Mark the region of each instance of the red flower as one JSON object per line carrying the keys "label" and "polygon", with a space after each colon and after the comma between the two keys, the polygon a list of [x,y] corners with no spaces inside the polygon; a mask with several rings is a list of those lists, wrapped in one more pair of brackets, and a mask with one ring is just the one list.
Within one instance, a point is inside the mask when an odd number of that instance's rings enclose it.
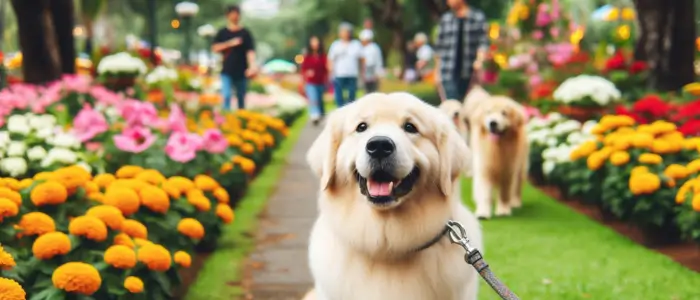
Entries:
{"label": "red flower", "polygon": [[615,114],[618,115],[623,115],[628,116],[634,119],[637,123],[641,124],[645,124],[649,123],[649,120],[642,116],[642,114],[637,113],[632,110],[628,109],[624,106],[620,105],[615,108]]}
{"label": "red flower", "polygon": [[629,72],[632,74],[636,74],[647,70],[648,68],[648,66],[646,62],[642,61],[634,61],[631,65],[629,69]]}
{"label": "red flower", "polygon": [[670,120],[678,124],[685,122],[689,122],[691,120],[695,119],[700,118],[700,100],[695,100],[695,101],[679,106],[675,112],[670,115]]}
{"label": "red flower", "polygon": [[616,53],[610,58],[606,61],[605,69],[606,73],[607,71],[620,70],[626,69],[626,63],[625,58],[621,51],[619,51]]}
{"label": "red flower", "polygon": [[637,101],[633,106],[632,109],[635,113],[647,114],[651,116],[655,119],[666,117],[670,112],[672,110],[672,106],[657,95],[648,95]]}
{"label": "red flower", "polygon": [[700,120],[695,119],[684,123],[678,129],[680,132],[687,136],[695,136],[700,134]]}

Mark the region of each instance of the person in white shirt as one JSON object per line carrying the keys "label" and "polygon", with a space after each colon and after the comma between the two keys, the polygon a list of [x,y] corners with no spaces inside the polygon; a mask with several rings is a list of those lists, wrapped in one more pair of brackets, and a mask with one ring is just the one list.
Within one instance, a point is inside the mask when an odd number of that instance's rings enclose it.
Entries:
{"label": "person in white shirt", "polygon": [[[332,78],[335,99],[337,107],[341,107],[348,103],[354,101],[356,96],[358,77],[362,76],[362,46],[360,42],[352,39],[352,26],[348,23],[342,23],[339,29],[339,39],[332,43],[327,55],[328,61],[328,69]],[[344,95],[346,89],[348,93],[348,97],[346,102]]]}
{"label": "person in white shirt", "polygon": [[364,70],[363,83],[366,93],[376,92],[378,90],[379,80],[383,72],[383,61],[381,49],[377,44],[373,42],[373,31],[366,29],[360,32],[359,38],[363,46],[363,54]]}
{"label": "person in white shirt", "polygon": [[415,35],[414,40],[415,44],[417,48],[417,56],[416,69],[420,78],[428,74],[432,71],[428,67],[429,63],[434,59],[434,54],[433,50],[428,43],[428,36],[422,32]]}

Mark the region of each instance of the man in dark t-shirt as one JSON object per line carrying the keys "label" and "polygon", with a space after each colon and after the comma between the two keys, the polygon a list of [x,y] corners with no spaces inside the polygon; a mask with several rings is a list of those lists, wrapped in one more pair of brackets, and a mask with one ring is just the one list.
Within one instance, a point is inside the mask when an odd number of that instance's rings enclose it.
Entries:
{"label": "man in dark t-shirt", "polygon": [[215,37],[212,46],[212,51],[223,54],[223,67],[221,73],[221,90],[223,98],[223,106],[226,110],[230,109],[230,105],[232,94],[232,89],[235,89],[237,101],[237,109],[245,109],[245,97],[248,86],[248,78],[251,78],[257,74],[257,67],[255,61],[255,43],[252,34],[245,28],[240,25],[240,8],[234,5],[227,8],[227,13],[228,25],[220,30]]}

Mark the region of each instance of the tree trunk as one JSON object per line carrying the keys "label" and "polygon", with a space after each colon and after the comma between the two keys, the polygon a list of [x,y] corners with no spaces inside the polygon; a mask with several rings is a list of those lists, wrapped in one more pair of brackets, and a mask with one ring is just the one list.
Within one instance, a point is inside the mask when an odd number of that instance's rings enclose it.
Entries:
{"label": "tree trunk", "polygon": [[72,0],[50,0],[50,10],[56,37],[57,45],[59,52],[61,64],[61,74],[75,74],[75,64],[76,56],[75,41],[73,33],[75,15],[74,17],[75,8]]}
{"label": "tree trunk", "polygon": [[666,91],[679,90],[682,86],[695,81],[694,62],[695,43],[694,0],[659,1],[655,0],[634,0],[639,17],[641,35],[635,48],[635,59],[646,59],[650,69],[649,87]]}
{"label": "tree trunk", "polygon": [[61,71],[60,62],[60,55],[56,43],[56,39],[49,9],[49,3],[56,0],[35,0],[31,1],[21,0],[12,0],[11,3],[17,17],[20,45],[23,57],[22,64],[22,69],[25,82],[29,83],[40,84],[52,81],[60,78]]}

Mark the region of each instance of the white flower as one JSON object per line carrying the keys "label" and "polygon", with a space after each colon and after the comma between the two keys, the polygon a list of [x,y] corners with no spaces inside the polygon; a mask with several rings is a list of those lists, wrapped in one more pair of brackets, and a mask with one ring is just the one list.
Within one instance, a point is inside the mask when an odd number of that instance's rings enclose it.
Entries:
{"label": "white flower", "polygon": [[8,145],[11,141],[10,135],[8,131],[0,131],[0,148],[3,149]]}
{"label": "white flower", "polygon": [[144,62],[140,59],[132,56],[128,53],[124,52],[120,52],[112,55],[107,56],[103,58],[98,65],[97,70],[99,74],[111,73],[115,74],[122,73],[139,74],[143,74],[147,72],[147,68]]}
{"label": "white flower", "polygon": [[27,147],[25,143],[21,141],[12,141],[9,145],[7,149],[7,156],[13,157],[16,156],[24,156]]}
{"label": "white flower", "polygon": [[46,150],[43,147],[39,146],[34,146],[27,151],[27,156],[30,161],[37,161],[43,159],[47,154]]}
{"label": "white flower", "polygon": [[584,133],[588,134],[592,134],[592,129],[599,123],[595,120],[589,120],[583,124],[581,131]]}
{"label": "white flower", "polygon": [[205,24],[197,28],[197,31],[198,35],[205,37],[210,37],[216,35],[217,31],[215,27],[213,25],[209,24]]}
{"label": "white flower", "polygon": [[29,122],[28,122],[30,127],[38,131],[43,129],[46,128],[53,128],[56,124],[56,119],[53,115],[47,114],[43,114],[45,115],[33,115],[29,117],[28,118]]}
{"label": "white flower", "polygon": [[77,161],[78,157],[76,153],[68,149],[62,148],[53,148],[49,150],[49,151],[46,157],[41,161],[41,166],[45,168],[50,166],[55,163],[68,164],[73,164]]}
{"label": "white flower", "polygon": [[27,118],[23,115],[13,115],[8,118],[7,123],[7,128],[9,132],[14,133],[25,135],[29,133],[31,129],[28,122]]}
{"label": "white flower", "polygon": [[177,81],[178,77],[179,77],[177,71],[173,69],[168,68],[164,66],[159,66],[154,69],[147,75],[146,74],[145,80],[147,84],[153,84],[161,82],[168,82]]}
{"label": "white flower", "polygon": [[36,136],[41,139],[44,140],[46,140],[50,138],[54,135],[54,128],[47,127],[41,129],[36,132]]}
{"label": "white flower", "polygon": [[549,175],[553,171],[556,166],[556,163],[553,161],[545,161],[542,166],[542,170],[544,174],[545,175]]}
{"label": "white flower", "polygon": [[92,171],[92,167],[90,165],[83,161],[81,161],[76,164],[76,165],[83,168],[84,169],[88,172],[91,173]]}
{"label": "white flower", "polygon": [[589,98],[602,107],[612,103],[621,100],[621,94],[614,84],[606,79],[599,76],[582,75],[566,79],[554,92],[553,96],[556,101],[568,104],[574,103]]}
{"label": "white flower", "polygon": [[0,169],[5,173],[12,177],[16,177],[24,175],[27,171],[28,168],[27,163],[24,158],[18,157],[9,157],[11,158],[6,158],[0,161]]}
{"label": "white flower", "polygon": [[552,130],[553,134],[559,136],[569,133],[573,131],[578,131],[581,127],[581,123],[575,120],[568,120],[563,122],[556,125]]}
{"label": "white flower", "polygon": [[79,148],[81,143],[77,137],[72,134],[63,132],[59,132],[53,137],[46,141],[50,144],[57,147],[70,148]]}

